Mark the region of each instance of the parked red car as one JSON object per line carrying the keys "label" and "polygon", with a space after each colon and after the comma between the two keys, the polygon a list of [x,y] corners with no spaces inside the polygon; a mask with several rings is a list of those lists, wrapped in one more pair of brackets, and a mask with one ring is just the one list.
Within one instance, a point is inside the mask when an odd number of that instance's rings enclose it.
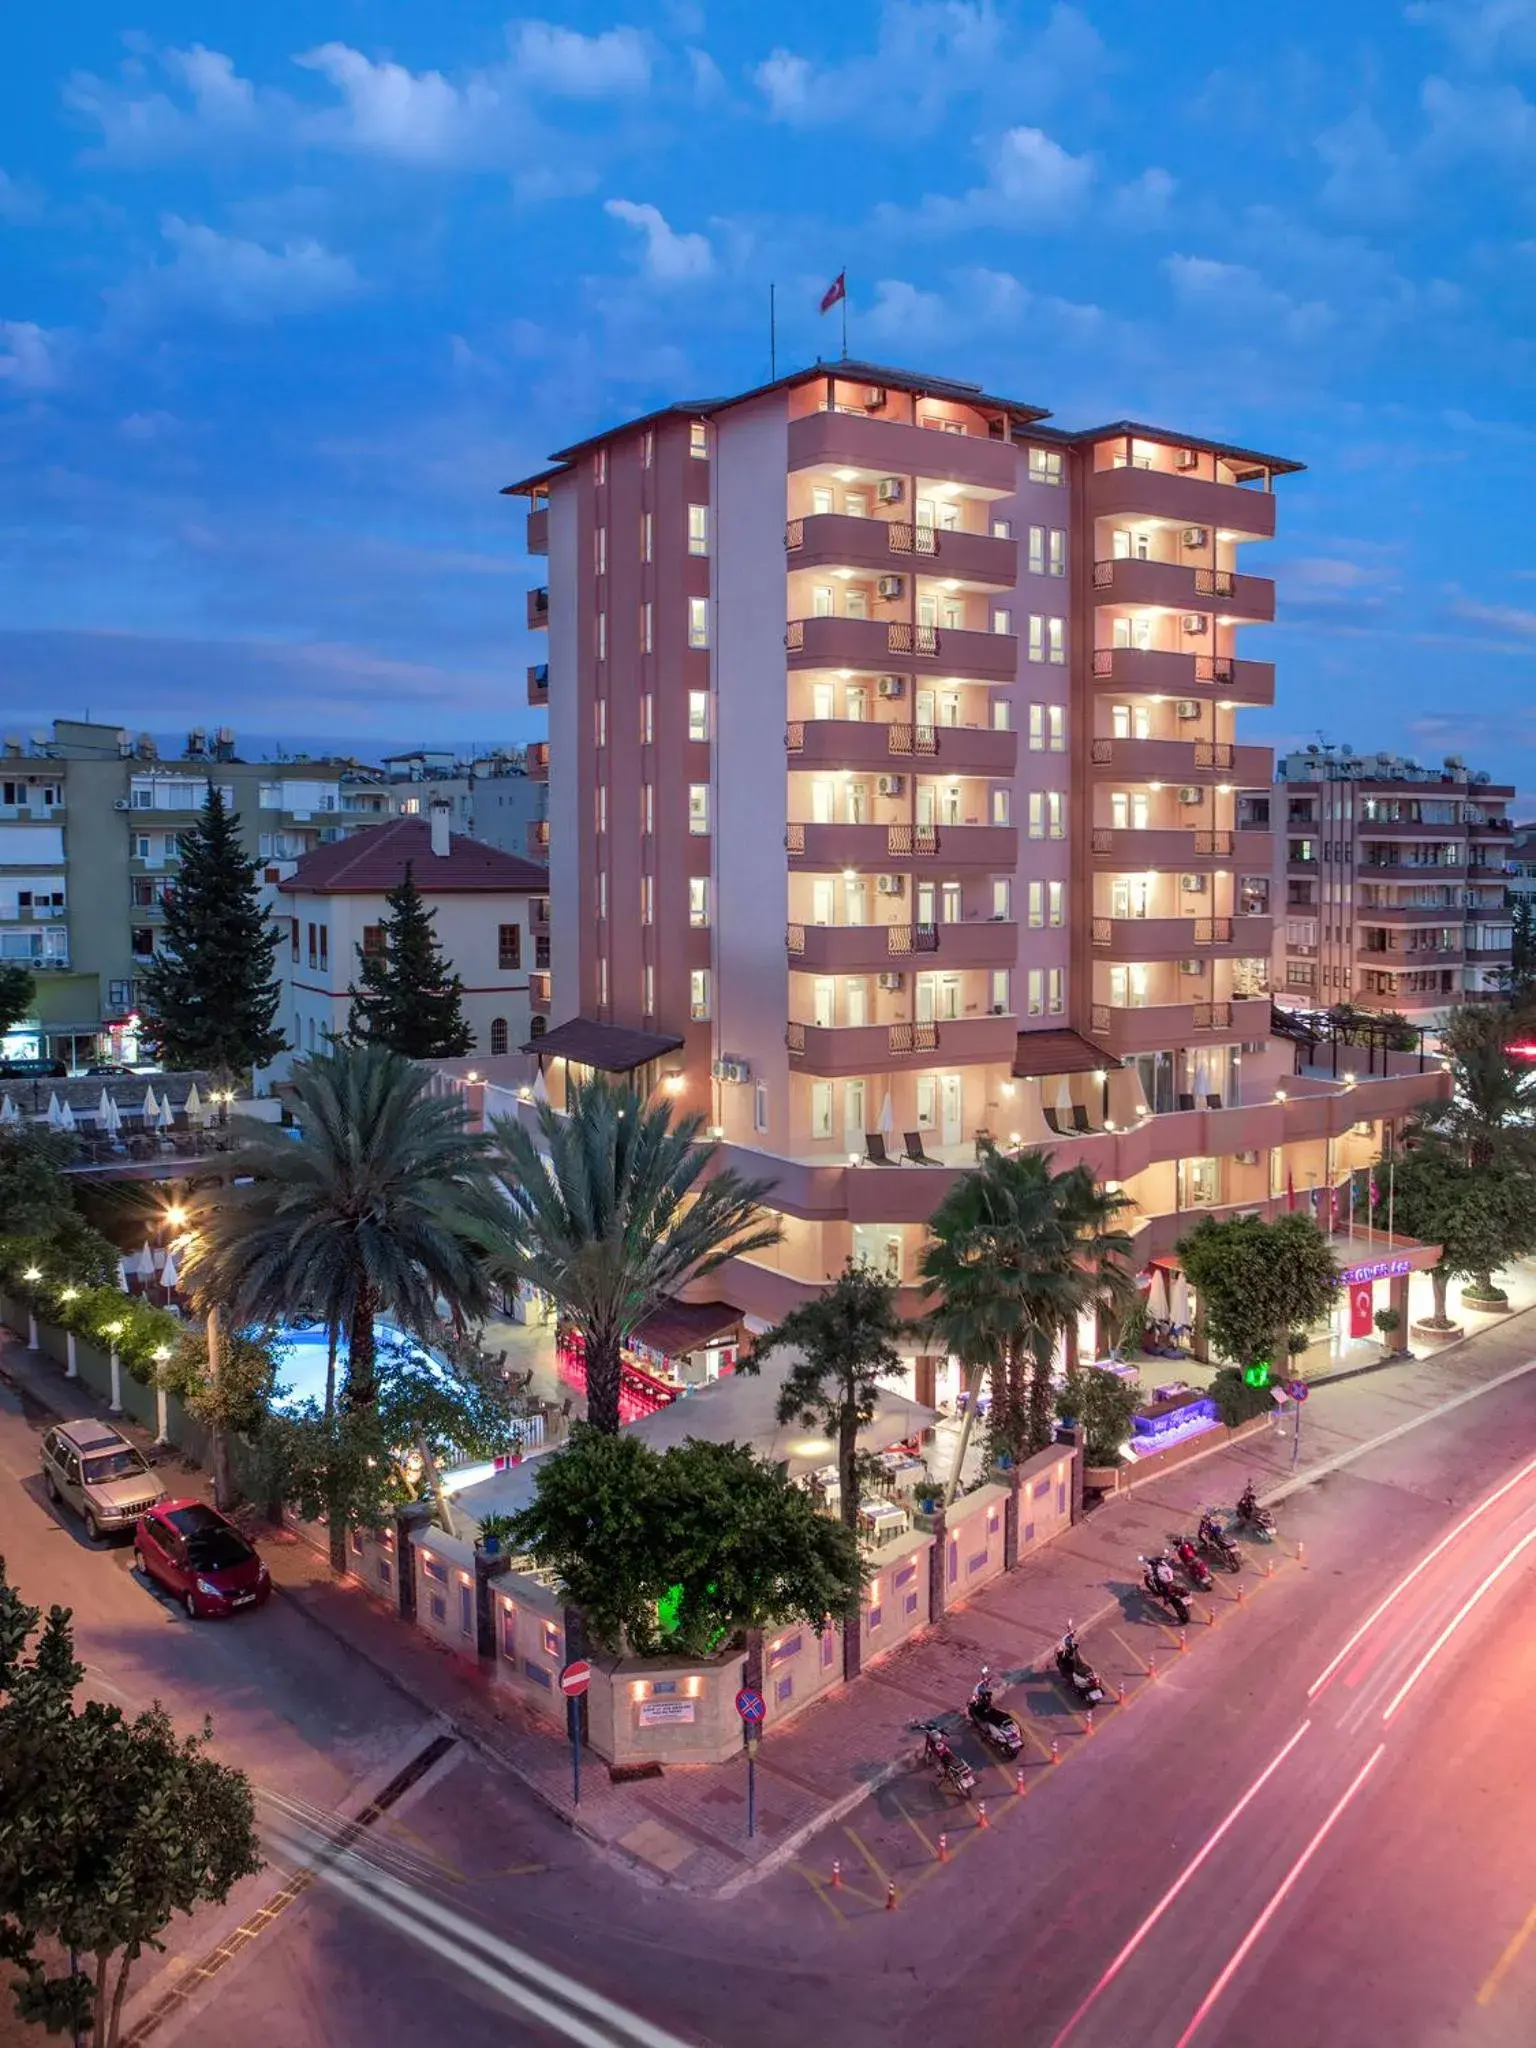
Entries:
{"label": "parked red car", "polygon": [[160,1503],[136,1523],[134,1538],[135,1560],[144,1573],[176,1595],[192,1619],[225,1615],[267,1602],[272,1587],[268,1568],[238,1529],[214,1507],[191,1498]]}

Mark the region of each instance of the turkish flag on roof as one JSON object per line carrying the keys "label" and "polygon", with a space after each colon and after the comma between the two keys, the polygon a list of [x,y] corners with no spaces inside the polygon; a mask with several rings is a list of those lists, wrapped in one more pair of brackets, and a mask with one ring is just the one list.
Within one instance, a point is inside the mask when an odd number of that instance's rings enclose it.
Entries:
{"label": "turkish flag on roof", "polygon": [[820,304],[820,311],[823,315],[846,297],[846,272],[841,270],[836,278],[823,295]]}

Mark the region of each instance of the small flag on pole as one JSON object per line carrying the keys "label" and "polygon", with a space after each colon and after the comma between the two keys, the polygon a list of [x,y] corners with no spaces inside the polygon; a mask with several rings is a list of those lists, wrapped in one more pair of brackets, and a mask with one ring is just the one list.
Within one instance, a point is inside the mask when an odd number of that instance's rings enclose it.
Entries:
{"label": "small flag on pole", "polygon": [[1293,1173],[1288,1172],[1286,1186],[1286,1207],[1288,1212],[1294,1212],[1296,1208],[1296,1194]]}
{"label": "small flag on pole", "polygon": [[1372,1169],[1369,1184],[1369,1201],[1373,1211],[1379,1204],[1380,1198],[1379,1187],[1373,1170]]}
{"label": "small flag on pole", "polygon": [[841,271],[822,296],[820,303],[820,313],[825,314],[846,298],[846,271]]}

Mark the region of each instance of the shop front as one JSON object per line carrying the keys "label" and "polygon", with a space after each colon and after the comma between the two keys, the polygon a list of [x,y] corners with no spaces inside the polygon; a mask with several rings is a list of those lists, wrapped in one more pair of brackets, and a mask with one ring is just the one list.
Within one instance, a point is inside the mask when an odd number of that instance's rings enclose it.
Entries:
{"label": "shop front", "polygon": [[[658,1412],[683,1395],[734,1372],[743,1341],[741,1310],[726,1302],[686,1303],[669,1298],[635,1327],[621,1354],[620,1420],[624,1424]],[[586,1392],[586,1359],[582,1340],[578,1332],[561,1326],[556,1332],[556,1360],[560,1379],[578,1393]]]}

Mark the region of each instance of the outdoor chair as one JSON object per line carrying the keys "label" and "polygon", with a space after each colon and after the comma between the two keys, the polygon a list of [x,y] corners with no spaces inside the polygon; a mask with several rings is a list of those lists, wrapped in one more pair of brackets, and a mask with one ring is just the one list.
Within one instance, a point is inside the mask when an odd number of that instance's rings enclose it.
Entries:
{"label": "outdoor chair", "polygon": [[1207,1093],[1205,1097],[1205,1104],[1208,1110],[1218,1110],[1224,1107],[1220,1094]]}
{"label": "outdoor chair", "polygon": [[1071,1112],[1073,1129],[1077,1134],[1091,1134],[1096,1127],[1090,1122],[1086,1107],[1073,1103]]}
{"label": "outdoor chair", "polygon": [[939,1164],[926,1153],[921,1132],[911,1131],[903,1134],[907,1161],[921,1165]]}
{"label": "outdoor chair", "polygon": [[1057,1109],[1047,1106],[1042,1106],[1042,1114],[1049,1129],[1059,1135],[1069,1135],[1064,1129],[1060,1119],[1060,1114]]}
{"label": "outdoor chair", "polygon": [[1195,1098],[1192,1093],[1180,1093],[1177,1097],[1178,1110],[1183,1111],[1192,1111],[1196,1108]]}
{"label": "outdoor chair", "polygon": [[866,1154],[867,1162],[874,1165],[893,1165],[898,1163],[888,1155],[883,1133],[877,1132],[866,1133]]}

